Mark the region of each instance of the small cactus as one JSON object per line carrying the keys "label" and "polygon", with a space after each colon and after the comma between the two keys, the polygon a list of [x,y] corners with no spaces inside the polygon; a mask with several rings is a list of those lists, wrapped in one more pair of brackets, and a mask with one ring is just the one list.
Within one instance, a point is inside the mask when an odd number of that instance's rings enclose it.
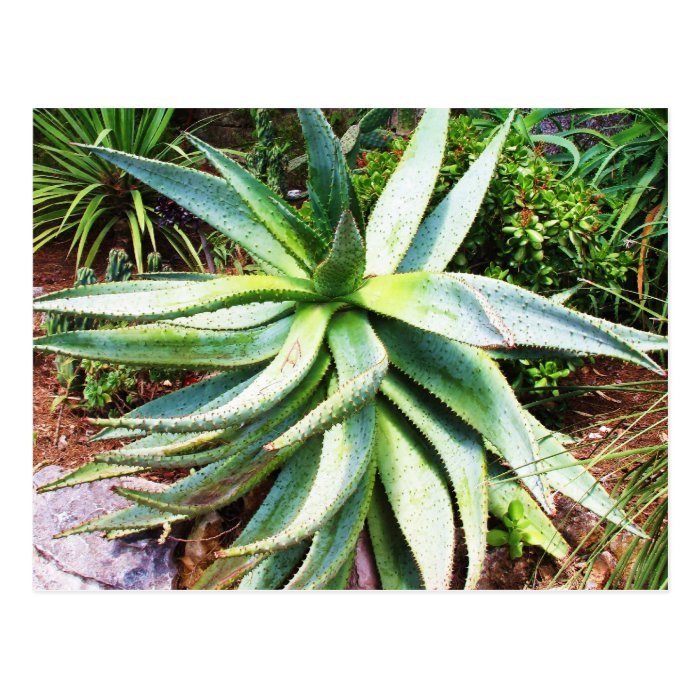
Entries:
{"label": "small cactus", "polygon": [[127,254],[123,249],[114,248],[110,250],[108,263],[106,271],[105,282],[129,281],[133,270],[133,264],[131,263]]}
{"label": "small cactus", "polygon": [[147,260],[147,271],[150,273],[157,273],[163,271],[163,266],[162,257],[160,253],[156,251],[149,253]]}
{"label": "small cactus", "polygon": [[[73,330],[87,330],[95,326],[93,320],[86,317],[72,317],[67,315],[46,313],[42,325],[47,335],[53,335]],[[76,288],[84,286],[92,285],[97,283],[97,277],[93,269],[88,267],[80,267],[76,274],[74,286]]]}
{"label": "small cactus", "polygon": [[95,272],[92,268],[86,267],[82,267],[77,270],[74,286],[77,287],[89,285],[97,283],[97,277]]}

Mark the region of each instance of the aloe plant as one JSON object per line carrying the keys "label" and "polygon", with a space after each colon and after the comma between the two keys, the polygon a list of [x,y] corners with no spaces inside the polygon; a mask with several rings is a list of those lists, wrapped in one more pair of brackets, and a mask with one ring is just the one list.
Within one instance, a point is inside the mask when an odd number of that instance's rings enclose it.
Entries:
{"label": "aloe plant", "polygon": [[234,502],[270,475],[277,475],[263,503],[234,542],[222,550],[197,583],[198,588],[344,588],[360,531],[367,525],[383,588],[448,588],[452,576],[457,512],[468,550],[467,588],[476,586],[485,556],[488,512],[502,518],[514,500],[520,502],[536,542],[557,559],[566,556],[568,547],[549,519],[557,491],[639,536],[645,536],[619,509],[601,485],[561,445],[558,438],[521,407],[498,366],[497,359],[604,354],[663,372],[646,353],[667,347],[664,338],[586,316],[503,281],[443,271],[472,224],[490,181],[513,115],[463,177],[430,214],[424,215],[441,164],[449,111],[429,108],[424,114],[401,161],[365,224],[358,209],[342,148],[319,109],[298,110],[307,145],[313,225],[306,224],[281,198],[225,155],[196,138],[189,137],[222,177],[94,146],[86,148],[181,204],[244,247],[262,269],[262,274],[239,276],[194,275],[190,273],[148,274],[135,281],[90,286],[46,295],[35,302],[36,310],[135,322],[127,327],[56,335],[34,341],[39,350],[127,364],[217,370],[202,381],[146,404],[117,419],[98,419],[99,438],[135,438],[129,445],[100,454],[91,463],[41,488],[45,491],[142,471],[184,468],[186,476],[160,493],[116,487],[134,505],[68,529],[56,536],[98,531],[112,538],[196,518]]}

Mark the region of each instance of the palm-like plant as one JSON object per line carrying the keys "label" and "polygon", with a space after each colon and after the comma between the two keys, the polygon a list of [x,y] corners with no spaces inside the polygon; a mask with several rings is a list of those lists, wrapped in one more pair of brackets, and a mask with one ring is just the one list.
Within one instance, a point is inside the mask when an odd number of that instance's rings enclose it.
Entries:
{"label": "palm-like plant", "polygon": [[118,225],[127,225],[131,237],[134,258],[139,272],[143,271],[144,242],[157,252],[158,238],[163,237],[189,266],[201,270],[201,264],[195,249],[185,232],[175,226],[161,226],[154,211],[157,193],[137,181],[126,172],[105,161],[93,158],[74,143],[100,144],[146,157],[162,158],[169,154],[179,158],[185,155],[177,144],[184,138],[179,137],[169,144],[163,141],[173,113],[171,109],[105,109],[82,109],[34,110],[34,126],[39,138],[36,146],[46,156],[34,164],[34,250],[61,236],[72,236],[70,251],[77,250],[76,269],[83,264],[90,268],[106,236]]}
{"label": "palm-like plant", "polygon": [[[273,192],[222,153],[191,136],[222,177],[92,146],[87,149],[180,203],[246,248],[266,274],[242,276],[145,275],[137,281],[66,290],[37,299],[35,309],[138,322],[127,328],[68,333],[35,340],[38,349],[123,363],[217,369],[221,372],[113,420],[100,420],[103,438],[138,438],[126,447],[99,455],[95,461],[43,488],[47,490],[141,471],[187,467],[192,473],[160,493],[117,488],[134,506],[87,522],[60,534],[101,531],[115,537],[194,518],[232,503],[275,471],[279,473],[265,500],[232,546],[223,550],[197,583],[200,588],[242,587],[337,588],[345,586],[361,528],[367,523],[383,588],[448,588],[454,557],[454,497],[469,553],[467,587],[476,585],[485,554],[488,510],[501,517],[514,499],[522,503],[533,541],[556,557],[564,557],[568,547],[545,514],[552,511],[554,490],[640,535],[594,478],[563,449],[556,437],[520,406],[497,365],[496,358],[606,354],[661,371],[645,352],[666,347],[663,338],[588,317],[502,281],[442,271],[470,228],[491,178],[510,118],[464,177],[425,219],[425,211],[440,167],[449,111],[427,109],[402,159],[365,226],[356,203],[341,145],[319,110],[298,111],[308,148],[309,190],[315,225],[309,226]],[[501,458],[487,466],[487,449]]]}

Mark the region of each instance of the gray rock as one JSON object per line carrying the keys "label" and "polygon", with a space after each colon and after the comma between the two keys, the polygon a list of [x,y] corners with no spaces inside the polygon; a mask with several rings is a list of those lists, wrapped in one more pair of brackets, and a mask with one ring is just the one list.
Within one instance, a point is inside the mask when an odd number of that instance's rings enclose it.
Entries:
{"label": "gray rock", "polygon": [[379,577],[374,560],[371,548],[371,543],[367,529],[363,528],[357,542],[355,560],[350,574],[348,588],[351,590],[376,590],[381,588]]}
{"label": "gray rock", "polygon": [[[94,532],[53,540],[54,534],[97,516],[123,508],[130,503],[110,490],[117,480],[111,479],[42,494],[34,494],[33,513],[34,522],[33,587],[42,590],[75,590],[116,589],[139,590],[171,589],[178,571],[173,552],[177,543],[171,540],[160,546],[152,533],[144,536],[136,535],[127,539],[109,541]],[[65,472],[60,467],[53,465],[40,470],[34,477],[35,488],[58,478]],[[136,477],[124,477],[117,482],[126,487],[153,491],[162,490],[161,485]]]}
{"label": "gray rock", "polygon": [[33,298],[35,298],[39,296],[41,296],[45,293],[43,287],[33,287]]}

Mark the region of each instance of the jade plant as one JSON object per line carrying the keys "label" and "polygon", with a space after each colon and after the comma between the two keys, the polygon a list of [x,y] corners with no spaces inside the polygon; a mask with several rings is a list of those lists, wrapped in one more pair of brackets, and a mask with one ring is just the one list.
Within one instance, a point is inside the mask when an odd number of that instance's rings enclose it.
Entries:
{"label": "jade plant", "polygon": [[273,482],[259,508],[233,542],[225,544],[197,582],[197,588],[345,588],[360,533],[366,524],[383,588],[448,588],[452,580],[456,529],[460,525],[468,553],[467,588],[476,586],[486,553],[488,512],[501,518],[513,500],[519,501],[541,547],[556,558],[565,557],[568,547],[547,516],[555,510],[554,492],[562,493],[608,521],[644,537],[602,487],[550,432],[521,406],[499,368],[496,359],[603,354],[663,372],[646,352],[666,348],[666,339],[587,316],[501,280],[442,271],[458,250],[478,211],[512,120],[503,125],[474,164],[430,214],[424,215],[440,169],[448,122],[448,110],[427,109],[366,224],[360,212],[341,145],[319,109],[300,109],[299,115],[307,146],[312,225],[307,224],[280,197],[223,154],[195,137],[189,139],[210,161],[221,177],[96,146],[84,147],[179,203],[242,246],[258,264],[261,274],[217,276],[186,273],[148,274],[136,280],[64,290],[37,299],[36,310],[88,315],[132,325],[112,329],[70,332],[34,341],[39,350],[126,364],[215,371],[204,379],[113,419],[94,419],[103,428],[97,438],[134,439],[126,446],[99,454],[94,461],[41,488],[45,491],[125,474],[182,468],[184,477],[161,492],[114,487],[134,505],[58,532],[59,537],[98,531],[113,539],[161,526],[166,536],[175,523],[196,519],[231,504],[259,484]]}
{"label": "jade plant", "polygon": [[487,532],[487,544],[495,547],[508,545],[511,558],[516,559],[523,556],[523,545],[542,545],[541,535],[525,516],[525,508],[520,500],[513,500],[509,505],[506,513],[502,516],[502,520],[507,529],[494,529]]}

